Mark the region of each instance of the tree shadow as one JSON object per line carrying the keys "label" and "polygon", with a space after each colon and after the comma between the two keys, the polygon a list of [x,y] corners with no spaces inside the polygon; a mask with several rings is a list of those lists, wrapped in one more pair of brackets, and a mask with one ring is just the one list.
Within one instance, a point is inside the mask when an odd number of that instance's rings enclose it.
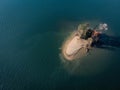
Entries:
{"label": "tree shadow", "polygon": [[92,46],[95,46],[93,47],[104,49],[113,51],[117,49],[115,48],[120,48],[120,37],[107,35],[108,34],[101,34],[98,36],[99,40],[95,42],[93,42]]}

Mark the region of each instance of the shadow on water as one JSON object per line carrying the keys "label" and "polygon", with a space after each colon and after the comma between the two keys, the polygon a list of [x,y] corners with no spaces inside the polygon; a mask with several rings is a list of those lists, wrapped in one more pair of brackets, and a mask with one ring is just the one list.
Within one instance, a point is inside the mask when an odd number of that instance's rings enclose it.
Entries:
{"label": "shadow on water", "polygon": [[113,50],[111,51],[117,50],[114,48],[120,48],[120,37],[118,36],[111,36],[106,34],[103,34],[99,35],[99,40],[98,41],[94,43],[94,47],[95,46],[98,48],[109,50]]}

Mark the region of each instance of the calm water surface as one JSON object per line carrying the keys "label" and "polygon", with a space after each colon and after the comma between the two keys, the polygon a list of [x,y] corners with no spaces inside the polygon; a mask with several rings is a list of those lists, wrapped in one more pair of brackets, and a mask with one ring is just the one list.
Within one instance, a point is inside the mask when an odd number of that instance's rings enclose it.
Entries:
{"label": "calm water surface", "polygon": [[119,88],[120,78],[120,55],[119,48],[112,51],[100,49],[96,49],[92,51],[91,55],[82,59],[82,61],[77,61],[70,63],[62,60],[59,55],[60,51],[59,49],[65,38],[75,29],[79,22],[88,21],[95,21],[104,22],[108,23],[109,27],[109,31],[107,33],[118,36],[120,35],[119,27],[120,19],[120,1],[118,0],[76,0],[46,0],[0,0],[0,90],[47,90],[51,89],[52,90],[56,89],[56,90],[60,89],[79,90],[101,90],[105,89],[112,90],[110,89],[116,90]]}

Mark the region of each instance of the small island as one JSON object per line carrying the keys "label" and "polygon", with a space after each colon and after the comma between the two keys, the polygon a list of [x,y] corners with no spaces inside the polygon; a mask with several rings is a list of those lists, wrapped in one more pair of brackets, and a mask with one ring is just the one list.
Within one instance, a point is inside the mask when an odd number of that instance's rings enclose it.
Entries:
{"label": "small island", "polygon": [[[71,34],[63,44],[61,50],[62,50],[62,54],[65,59],[71,61],[78,59],[86,55],[91,49],[94,43],[95,43],[99,40],[99,36],[101,33],[101,32],[96,30],[96,28],[93,29],[93,27],[92,29],[88,23],[83,23],[85,24],[81,24],[77,27],[79,28]],[[102,30],[107,28],[105,27],[101,26],[103,27],[99,27],[103,29]]]}

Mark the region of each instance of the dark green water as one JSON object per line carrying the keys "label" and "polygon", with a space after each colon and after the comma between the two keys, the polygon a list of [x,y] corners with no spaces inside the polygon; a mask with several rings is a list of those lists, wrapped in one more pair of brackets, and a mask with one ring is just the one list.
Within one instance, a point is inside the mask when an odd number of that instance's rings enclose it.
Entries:
{"label": "dark green water", "polygon": [[70,63],[62,61],[59,56],[60,51],[58,48],[60,47],[64,40],[75,27],[79,22],[88,21],[97,21],[104,22],[108,23],[109,28],[110,28],[109,32],[113,34],[119,36],[120,34],[119,28],[120,18],[120,1],[118,0],[73,0],[16,0],[0,0],[0,90],[52,90],[57,89],[63,90],[61,89],[78,90],[116,90],[120,88],[119,84],[120,84],[120,55],[119,48],[114,51],[99,50],[94,52],[90,57],[84,58],[85,62],[76,62]]}

